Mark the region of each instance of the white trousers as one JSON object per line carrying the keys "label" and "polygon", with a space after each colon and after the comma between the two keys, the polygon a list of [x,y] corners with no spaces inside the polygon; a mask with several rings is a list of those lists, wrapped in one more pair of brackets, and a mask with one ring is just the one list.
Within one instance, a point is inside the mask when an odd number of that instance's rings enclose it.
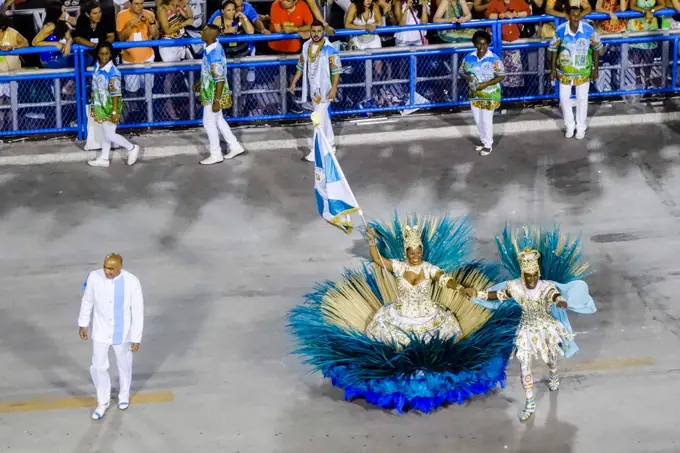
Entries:
{"label": "white trousers", "polygon": [[478,129],[479,137],[484,147],[491,149],[493,145],[493,117],[494,111],[475,107],[476,106],[471,106],[473,117]]}
{"label": "white trousers", "polygon": [[[327,139],[328,143],[333,147],[335,146],[334,133],[332,127],[331,119],[329,114],[329,110],[330,102],[321,102],[317,104],[313,102],[314,108],[315,113],[319,114],[321,120],[320,127],[324,134]],[[313,142],[312,147],[313,149]]]}
{"label": "white trousers", "polygon": [[211,106],[203,106],[203,125],[207,133],[209,141],[209,151],[212,156],[221,156],[222,154],[219,137],[219,133],[221,133],[231,150],[236,149],[241,145],[231,131],[230,127],[224,118],[223,111],[213,112]]}
{"label": "white trousers", "polygon": [[[98,405],[106,405],[111,400],[111,380],[108,372],[109,364],[109,344],[93,341],[93,349],[92,364],[90,368],[91,375],[97,394],[97,401]],[[133,355],[130,343],[124,343],[120,345],[112,345],[116,358],[116,362],[118,370],[120,390],[118,398],[119,402],[129,402],[130,390],[132,375],[132,371]]]}
{"label": "white trousers", "polygon": [[100,157],[103,159],[109,160],[109,156],[111,148],[111,144],[113,143],[128,150],[128,151],[132,150],[134,146],[130,142],[120,135],[115,132],[117,127],[114,123],[108,122],[103,122],[101,123],[95,123],[97,129],[96,134],[100,141],[102,152]]}
{"label": "white trousers", "polygon": [[565,126],[567,130],[576,130],[582,132],[586,132],[587,124],[588,94],[589,93],[590,81],[575,86],[576,96],[576,100],[575,104],[576,110],[576,118],[574,118],[574,103],[570,98],[572,89],[572,85],[559,84],[559,90],[560,105],[562,110]]}

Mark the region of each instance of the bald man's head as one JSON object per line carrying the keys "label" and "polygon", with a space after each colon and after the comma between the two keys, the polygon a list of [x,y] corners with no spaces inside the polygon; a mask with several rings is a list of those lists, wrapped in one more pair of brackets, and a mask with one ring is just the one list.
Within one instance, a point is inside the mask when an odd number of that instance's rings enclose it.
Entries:
{"label": "bald man's head", "polygon": [[118,276],[122,270],[123,260],[121,256],[117,253],[113,253],[108,255],[105,259],[103,267],[105,274],[108,279],[112,279]]}

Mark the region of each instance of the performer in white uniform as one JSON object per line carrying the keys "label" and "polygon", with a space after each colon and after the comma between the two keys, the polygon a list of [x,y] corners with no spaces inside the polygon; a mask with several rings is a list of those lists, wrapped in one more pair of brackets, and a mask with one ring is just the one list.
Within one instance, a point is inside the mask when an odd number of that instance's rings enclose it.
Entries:
{"label": "performer in white uniform", "polygon": [[[297,71],[291,82],[289,89],[290,93],[294,94],[297,82],[304,75],[302,87],[302,102],[307,102],[308,97],[311,97],[314,103],[314,111],[318,113],[321,119],[321,129],[335,153],[335,144],[331,121],[328,110],[330,103],[335,100],[340,76],[342,69],[340,59],[336,50],[324,36],[324,25],[316,19],[311,26],[310,33],[311,39],[304,43],[297,67]],[[312,162],[314,161],[313,145],[305,160]]]}
{"label": "performer in white uniform", "polygon": [[109,364],[109,347],[113,345],[119,376],[120,386],[118,398],[118,408],[124,411],[129,405],[129,401],[132,372],[133,353],[138,350],[141,341],[144,321],[142,287],[137,277],[122,269],[123,259],[119,254],[110,254],[105,259],[103,268],[90,272],[86,281],[78,321],[80,339],[88,340],[87,329],[92,318],[93,355],[90,370],[97,393],[97,408],[91,417],[96,420],[101,419],[109,406],[111,395],[111,380],[108,372]]}

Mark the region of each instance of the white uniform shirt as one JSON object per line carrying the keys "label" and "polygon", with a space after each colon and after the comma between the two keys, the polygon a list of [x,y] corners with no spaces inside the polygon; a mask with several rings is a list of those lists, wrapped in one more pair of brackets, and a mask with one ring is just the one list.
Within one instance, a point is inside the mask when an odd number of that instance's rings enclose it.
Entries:
{"label": "white uniform shirt", "polygon": [[124,270],[114,279],[107,279],[102,268],[91,272],[88,276],[82,300],[78,322],[78,327],[87,327],[93,317],[92,340],[111,345],[127,343],[140,343],[142,338],[143,324],[143,298],[141,285],[137,277]]}

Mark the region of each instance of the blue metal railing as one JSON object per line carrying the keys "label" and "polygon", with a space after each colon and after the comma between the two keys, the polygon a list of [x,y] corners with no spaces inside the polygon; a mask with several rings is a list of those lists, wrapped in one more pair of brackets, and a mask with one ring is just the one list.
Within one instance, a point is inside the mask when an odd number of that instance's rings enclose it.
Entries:
{"label": "blue metal railing", "polygon": [[[458,77],[457,70],[463,55],[473,50],[471,43],[398,48],[386,48],[356,52],[343,52],[341,56],[345,72],[341,79],[338,99],[333,105],[333,115],[367,115],[371,113],[467,105],[467,84]],[[0,136],[75,133],[82,139],[87,136],[87,112],[92,72],[86,65],[86,54],[90,49],[74,44],[74,69],[23,70],[0,76],[0,87],[9,85],[9,104],[0,102]],[[603,35],[607,51],[601,53],[600,76],[591,86],[591,96],[610,97],[674,93],[678,91],[678,42],[680,35],[669,29],[651,33]],[[200,74],[200,59],[174,63],[153,63],[119,66],[124,79],[124,116],[120,128],[146,128],[199,125],[201,107],[191,87]],[[508,60],[503,88],[503,103],[558,100],[557,84],[550,81],[550,55],[547,50],[548,40],[522,39],[511,43],[501,42],[501,27],[506,24],[560,23],[562,19],[544,15],[510,19],[470,21],[464,24],[437,23],[399,27],[378,27],[373,34],[394,33],[410,30],[435,31],[462,28],[490,29],[492,37],[492,51]],[[288,86],[298,56],[290,56],[244,57],[230,61],[228,75],[233,101],[229,122],[249,122],[306,119],[309,106],[288,94]],[[186,39],[114,43],[114,48],[185,46],[200,44],[200,39]],[[220,38],[221,42],[253,42],[297,38],[295,34],[274,33],[269,35],[244,35]],[[1,53],[0,55],[23,55],[59,51],[54,47],[32,47]],[[336,32],[333,39],[364,35],[368,31],[343,29]],[[643,17],[638,11],[616,13],[622,19]],[[591,13],[586,20],[609,20],[609,14]],[[656,12],[655,16],[669,16],[675,13],[671,8]],[[135,76],[139,90],[131,91],[135,84],[127,85]],[[638,79],[647,85],[639,86]]]}

